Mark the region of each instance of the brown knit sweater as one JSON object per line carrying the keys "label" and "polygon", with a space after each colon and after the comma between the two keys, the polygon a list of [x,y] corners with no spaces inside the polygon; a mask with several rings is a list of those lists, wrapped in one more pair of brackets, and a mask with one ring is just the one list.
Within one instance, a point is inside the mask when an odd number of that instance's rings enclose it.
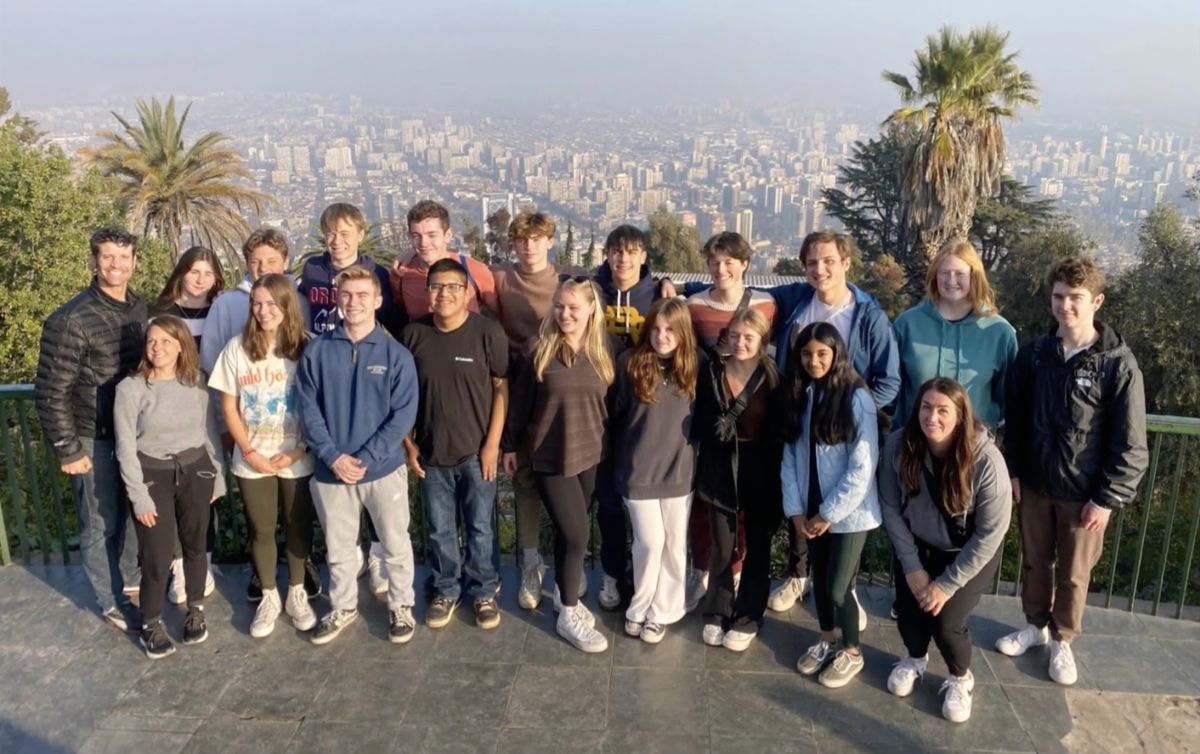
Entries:
{"label": "brown knit sweater", "polygon": [[525,439],[529,442],[533,471],[562,476],[574,476],[596,465],[606,456],[607,399],[609,389],[588,359],[582,356],[575,359],[572,367],[567,367],[559,357],[551,361],[539,383],[532,362],[537,343],[535,338],[526,343],[517,361],[511,368],[510,404],[502,445],[505,452],[513,452]]}
{"label": "brown knit sweater", "polygon": [[504,329],[514,354],[520,351],[528,341],[538,334],[541,322],[550,310],[553,296],[558,286],[560,274],[587,274],[577,267],[562,267],[552,262],[539,273],[525,274],[514,262],[506,262],[491,267],[495,285],[497,318]]}

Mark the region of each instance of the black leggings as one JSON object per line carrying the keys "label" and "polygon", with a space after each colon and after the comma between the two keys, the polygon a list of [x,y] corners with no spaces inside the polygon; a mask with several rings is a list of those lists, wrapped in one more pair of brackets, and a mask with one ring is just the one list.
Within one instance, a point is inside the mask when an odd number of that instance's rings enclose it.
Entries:
{"label": "black leggings", "polygon": [[314,510],[309,483],[311,476],[293,479],[268,476],[255,479],[238,477],[237,481],[245,508],[250,536],[251,556],[264,590],[276,588],[277,547],[275,538],[277,522],[281,522],[284,531],[289,586],[303,585],[305,575],[305,563],[311,551],[313,532]]}
{"label": "black leggings", "polygon": [[855,648],[859,646],[859,618],[857,604],[851,595],[854,588],[859,561],[867,538],[867,531],[842,534],[827,532],[817,538],[808,540],[808,547],[814,595],[820,627],[823,632],[828,632],[840,627],[842,631],[842,642],[844,648]]}
{"label": "black leggings", "polygon": [[810,574],[809,540],[796,534],[794,527],[787,526],[789,539],[788,564],[784,574],[784,578],[807,578]]}
{"label": "black leggings", "polygon": [[217,474],[203,449],[180,454],[197,460],[187,461],[154,459],[139,453],[143,477],[155,506],[157,516],[154,527],[147,527],[134,520],[142,569],[139,602],[144,621],[155,621],[162,617],[169,572],[177,540],[182,550],[188,607],[198,605],[203,601],[206,582],[207,563],[205,551],[205,539],[210,517],[211,500]]}
{"label": "black leggings", "polygon": [[[894,563],[896,578],[896,607],[899,632],[910,657],[919,658],[926,656],[931,639],[935,642],[944,659],[951,674],[957,677],[965,676],[970,668],[972,649],[967,619],[978,603],[983,593],[990,587],[1000,563],[1002,553],[998,552],[991,562],[947,601],[938,615],[934,616],[922,610],[911,590],[898,562]],[[936,580],[955,559],[959,552],[947,552],[925,547],[918,543],[918,555],[930,577]]]}
{"label": "black leggings", "polygon": [[738,526],[738,513],[712,503],[709,507],[713,545],[710,563],[710,583],[702,604],[702,610],[706,624],[721,625],[723,629],[754,633],[761,629],[769,597],[771,542],[782,515],[776,501],[768,502],[759,498],[756,505],[743,510],[746,549],[742,566],[740,583],[735,598],[733,579]]}
{"label": "black leggings", "polygon": [[567,477],[534,472],[535,483],[554,528],[554,557],[555,577],[562,603],[573,608],[578,602],[579,585],[583,577],[583,564],[589,540],[590,528],[588,509],[595,488],[597,471],[595,465],[575,476]]}

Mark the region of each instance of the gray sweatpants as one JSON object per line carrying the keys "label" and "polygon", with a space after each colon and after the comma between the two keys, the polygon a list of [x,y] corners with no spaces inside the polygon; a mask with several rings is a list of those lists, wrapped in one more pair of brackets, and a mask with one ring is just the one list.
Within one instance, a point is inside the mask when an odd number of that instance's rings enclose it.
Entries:
{"label": "gray sweatpants", "polygon": [[414,557],[408,530],[410,517],[407,487],[407,466],[402,464],[396,471],[375,481],[350,485],[339,483],[318,483],[314,477],[311,483],[313,502],[324,531],[330,576],[330,601],[334,610],[357,610],[358,594],[357,576],[360,563],[359,536],[361,511],[365,507],[375,526],[383,550],[388,578],[388,608],[411,607],[415,604],[414,587]]}

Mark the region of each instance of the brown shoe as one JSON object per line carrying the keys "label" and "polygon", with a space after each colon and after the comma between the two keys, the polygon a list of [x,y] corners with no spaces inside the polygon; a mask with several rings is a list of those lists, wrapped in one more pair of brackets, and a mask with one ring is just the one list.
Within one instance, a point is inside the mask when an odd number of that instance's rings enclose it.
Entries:
{"label": "brown shoe", "polygon": [[494,629],[500,624],[500,614],[498,610],[494,599],[486,599],[474,602],[474,611],[477,626],[482,629]]}

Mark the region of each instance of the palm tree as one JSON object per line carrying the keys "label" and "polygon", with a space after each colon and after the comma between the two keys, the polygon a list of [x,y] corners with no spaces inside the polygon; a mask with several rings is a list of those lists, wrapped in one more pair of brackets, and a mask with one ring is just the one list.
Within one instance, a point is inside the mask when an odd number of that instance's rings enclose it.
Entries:
{"label": "palm tree", "polygon": [[120,195],[127,204],[131,223],[147,235],[157,236],[173,246],[176,257],[182,252],[187,231],[187,245],[201,244],[226,253],[232,262],[238,259],[237,251],[251,229],[242,213],[250,209],[257,214],[275,200],[246,182],[252,178],[240,154],[226,144],[228,137],[216,131],[204,134],[187,147],[182,136],[191,104],[176,118],[174,96],[164,106],[155,98],[149,102],[137,101],[138,125],[113,112],[124,132],[102,131],[98,135],[105,143],[81,150],[85,164],[98,168],[102,174],[116,178],[120,185]]}
{"label": "palm tree", "polygon": [[991,25],[962,34],[949,25],[927,39],[926,49],[916,51],[913,79],[899,73],[883,72],[883,78],[897,87],[903,106],[888,117],[885,123],[915,126],[916,138],[907,146],[902,167],[902,213],[917,237],[916,254],[927,261],[949,237],[968,235],[977,203],[997,193],[1006,151],[1002,122],[1015,120],[1018,107],[1039,105],[1038,89],[1031,75],[1016,66],[1017,53],[1005,50],[1010,36]]}

